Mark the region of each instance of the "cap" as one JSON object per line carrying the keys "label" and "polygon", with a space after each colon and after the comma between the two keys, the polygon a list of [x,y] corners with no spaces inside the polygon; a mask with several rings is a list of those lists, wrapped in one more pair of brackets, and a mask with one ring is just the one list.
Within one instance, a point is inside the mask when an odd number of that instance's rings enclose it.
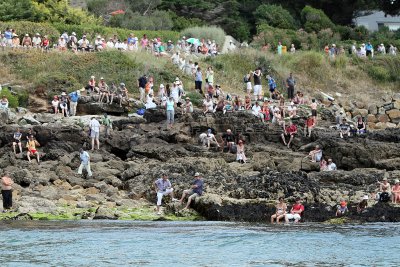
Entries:
{"label": "cap", "polygon": [[90,78],[93,79],[96,77],[92,75]]}
{"label": "cap", "polygon": [[100,80],[104,80],[103,76],[102,78],[101,76]]}
{"label": "cap", "polygon": [[368,195],[364,195],[363,198],[363,200],[368,200],[369,199]]}
{"label": "cap", "polygon": [[175,81],[180,81],[179,77],[176,77]]}
{"label": "cap", "polygon": [[162,84],[160,84],[160,88],[164,88],[164,85]]}
{"label": "cap", "polygon": [[227,132],[231,132],[231,129],[227,129]]}
{"label": "cap", "polygon": [[170,43],[173,41],[169,40],[167,41]]}
{"label": "cap", "polygon": [[124,87],[125,85],[125,83],[120,83],[120,86]]}
{"label": "cap", "polygon": [[29,36],[29,34],[25,34],[25,36]]}
{"label": "cap", "polygon": [[66,96],[66,93],[64,92],[61,93],[62,96]]}
{"label": "cap", "polygon": [[41,35],[38,33],[34,34],[37,35]]}
{"label": "cap", "polygon": [[196,177],[200,176],[200,174],[201,173],[197,172],[193,175]]}
{"label": "cap", "polygon": [[86,35],[83,35],[82,38],[86,38]]}
{"label": "cap", "polygon": [[71,34],[75,36],[77,34],[75,32],[71,32],[73,33]]}

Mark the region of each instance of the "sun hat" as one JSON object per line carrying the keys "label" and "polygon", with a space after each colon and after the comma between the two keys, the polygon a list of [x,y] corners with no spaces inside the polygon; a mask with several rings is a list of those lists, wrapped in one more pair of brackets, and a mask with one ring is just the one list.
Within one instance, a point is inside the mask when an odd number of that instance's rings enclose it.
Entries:
{"label": "sun hat", "polygon": [[41,35],[38,33],[34,34],[37,35]]}
{"label": "sun hat", "polygon": [[29,36],[29,34],[25,34],[25,36]]}
{"label": "sun hat", "polygon": [[186,100],[190,100],[190,98],[188,97],[186,97]]}
{"label": "sun hat", "polygon": [[66,96],[66,93],[64,92],[61,93],[62,96]]}
{"label": "sun hat", "polygon": [[196,177],[200,176],[200,174],[201,173],[197,172],[193,175]]}
{"label": "sun hat", "polygon": [[71,32],[73,33],[71,34],[75,36],[77,34],[75,32]]}
{"label": "sun hat", "polygon": [[103,76],[102,78],[101,76],[100,80],[104,80]]}

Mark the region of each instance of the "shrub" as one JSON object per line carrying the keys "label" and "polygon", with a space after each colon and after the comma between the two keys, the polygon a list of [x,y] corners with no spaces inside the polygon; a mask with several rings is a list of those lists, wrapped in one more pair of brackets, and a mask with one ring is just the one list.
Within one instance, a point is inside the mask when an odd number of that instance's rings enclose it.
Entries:
{"label": "shrub", "polygon": [[382,66],[370,66],[367,70],[368,74],[374,79],[383,82],[389,81],[391,77],[390,78],[390,74],[389,70],[388,70]]}
{"label": "shrub", "polygon": [[217,44],[221,46],[225,43],[225,39],[226,35],[223,29],[215,26],[206,27],[208,26],[203,26],[201,27],[196,27],[188,28],[184,30],[181,32],[181,36],[185,36],[188,38],[206,39],[215,40]]}
{"label": "shrub", "polygon": [[17,95],[12,94],[8,88],[2,88],[1,92],[0,93],[0,97],[4,96],[8,99],[9,103],[9,108],[15,108],[19,106],[18,97]]}
{"label": "shrub", "polygon": [[189,92],[185,95],[188,97],[189,97],[193,105],[199,107],[201,106],[203,101],[203,97],[200,93],[196,91],[191,91],[193,92]]}
{"label": "shrub", "polygon": [[259,6],[253,14],[256,18],[256,22],[259,24],[266,24],[274,27],[288,29],[296,29],[296,24],[294,19],[288,11],[279,5],[274,5],[264,4]]}
{"label": "shrub", "polygon": [[322,29],[330,28],[334,28],[335,26],[331,20],[329,18],[322,10],[313,8],[309,5],[305,6],[301,12],[301,16],[304,27],[307,32],[311,32],[313,31],[318,32]]}

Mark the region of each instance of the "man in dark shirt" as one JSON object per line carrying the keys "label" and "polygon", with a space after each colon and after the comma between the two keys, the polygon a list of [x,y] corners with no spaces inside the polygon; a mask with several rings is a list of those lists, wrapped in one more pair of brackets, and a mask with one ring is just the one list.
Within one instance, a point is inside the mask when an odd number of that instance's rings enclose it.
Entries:
{"label": "man in dark shirt", "polygon": [[138,85],[140,93],[140,101],[144,102],[145,100],[145,89],[147,82],[147,78],[146,74],[144,75],[138,79]]}
{"label": "man in dark shirt", "polygon": [[222,137],[228,148],[228,152],[230,152],[232,147],[235,143],[235,138],[230,129],[227,129],[226,133],[224,133]]}
{"label": "man in dark shirt", "polygon": [[203,193],[203,188],[204,182],[200,174],[201,173],[196,172],[194,176],[196,178],[195,179],[192,184],[191,189],[185,190],[183,192],[181,200],[180,198],[180,203],[183,203],[183,201],[188,194],[189,196],[188,201],[184,209],[188,209],[192,200],[193,200],[197,197],[202,195]]}
{"label": "man in dark shirt", "polygon": [[348,124],[346,119],[343,119],[341,125],[340,123],[339,129],[340,137],[343,138],[345,136],[350,137],[350,125]]}
{"label": "man in dark shirt", "polygon": [[[282,133],[281,137],[283,141],[284,144],[287,145],[288,148],[290,148],[290,145],[294,137],[297,132],[297,126],[294,124],[290,122],[289,122],[288,126],[286,126],[284,133]],[[286,143],[286,137],[289,137],[289,139],[288,143]]]}
{"label": "man in dark shirt", "polygon": [[292,101],[294,97],[294,90],[296,83],[296,81],[293,76],[291,72],[290,75],[287,79],[286,81],[287,87],[288,99]]}

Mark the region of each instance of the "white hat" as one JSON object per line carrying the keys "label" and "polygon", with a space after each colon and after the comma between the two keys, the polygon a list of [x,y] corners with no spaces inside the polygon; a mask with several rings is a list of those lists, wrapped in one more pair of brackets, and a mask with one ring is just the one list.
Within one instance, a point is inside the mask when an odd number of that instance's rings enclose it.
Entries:
{"label": "white hat", "polygon": [[364,195],[363,198],[363,200],[368,200],[369,199],[368,195]]}
{"label": "white hat", "polygon": [[179,77],[176,77],[175,81],[180,81]]}
{"label": "white hat", "polygon": [[71,32],[73,33],[71,34],[75,36],[77,34],[75,32]]}
{"label": "white hat", "polygon": [[102,78],[101,76],[100,80],[104,80],[103,76]]}
{"label": "white hat", "polygon": [[29,34],[25,34],[25,36],[29,36]]}
{"label": "white hat", "polygon": [[64,96],[67,94],[64,92],[62,92],[61,95]]}
{"label": "white hat", "polygon": [[200,176],[200,174],[201,173],[197,172],[193,175],[196,177],[196,176]]}
{"label": "white hat", "polygon": [[160,84],[160,88],[164,88],[164,85],[162,84]]}
{"label": "white hat", "polygon": [[101,39],[101,36],[97,36],[97,39]]}
{"label": "white hat", "polygon": [[294,102],[291,102],[290,105],[294,105]]}
{"label": "white hat", "polygon": [[82,38],[86,38],[86,35],[83,35]]}
{"label": "white hat", "polygon": [[36,33],[36,35],[41,35],[38,33]]}
{"label": "white hat", "polygon": [[125,86],[125,83],[120,83],[120,86],[123,87]]}
{"label": "white hat", "polygon": [[93,79],[96,77],[94,76],[89,77],[92,79]]}

